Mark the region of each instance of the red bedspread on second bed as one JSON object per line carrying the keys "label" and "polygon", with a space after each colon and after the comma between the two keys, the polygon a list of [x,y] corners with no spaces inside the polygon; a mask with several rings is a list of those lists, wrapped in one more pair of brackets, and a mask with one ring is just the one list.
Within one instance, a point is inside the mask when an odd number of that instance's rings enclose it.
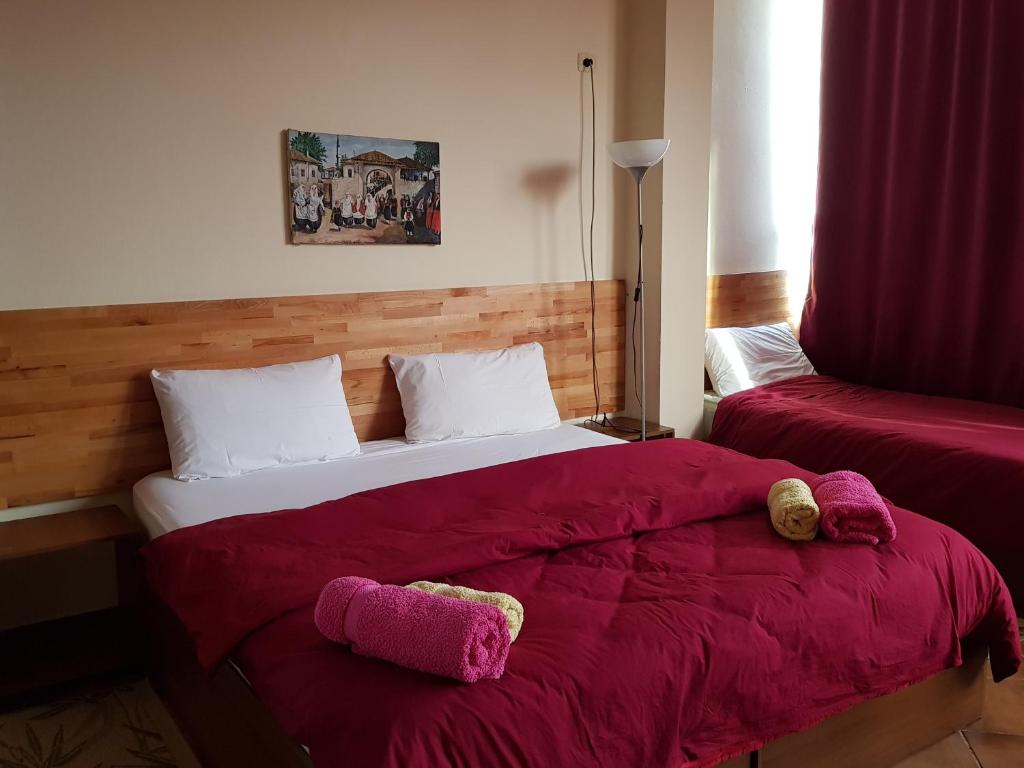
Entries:
{"label": "red bedspread on second bed", "polygon": [[[773,534],[763,502],[772,481],[807,474],[783,462],[758,460],[700,442],[665,440],[650,443],[593,448],[378,489],[302,510],[230,518],[177,531],[153,541],[145,553],[150,584],[196,639],[200,657],[210,666],[231,653],[285,732],[308,747],[317,766],[615,766],[705,766],[960,663],[964,640],[988,645],[996,677],[1012,674],[1020,663],[1017,627],[1008,593],[992,565],[959,534],[920,516],[894,508],[898,539],[879,548],[823,542],[796,544]],[[525,621],[501,679],[466,685],[358,656],[321,638],[312,621],[312,604],[325,581],[347,573],[395,583],[444,577],[476,588],[512,592],[525,606]]]}
{"label": "red bedspread on second bed", "polygon": [[955,528],[982,550],[1000,570],[1018,604],[1024,603],[1024,538],[1019,534],[1024,521],[1024,410],[999,405],[875,389],[824,376],[806,376],[770,384],[727,397],[719,404],[709,441],[756,457],[783,459],[818,473],[850,468],[869,477],[881,493],[896,504]]}

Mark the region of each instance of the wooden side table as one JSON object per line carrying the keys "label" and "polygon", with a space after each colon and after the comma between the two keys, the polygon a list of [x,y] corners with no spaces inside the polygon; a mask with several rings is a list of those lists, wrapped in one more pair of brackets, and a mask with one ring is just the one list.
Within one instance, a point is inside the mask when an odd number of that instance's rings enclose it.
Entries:
{"label": "wooden side table", "polygon": [[[617,417],[609,420],[609,424],[605,425],[597,423],[588,422],[577,424],[586,429],[630,442],[640,441],[641,435],[641,422],[637,419],[626,417]],[[647,441],[676,437],[674,428],[651,422],[646,423]]]}
{"label": "wooden side table", "polygon": [[[0,523],[0,563],[6,571],[13,572],[16,561],[50,556],[82,548],[109,543],[113,545],[117,580],[118,606],[0,631],[0,699],[9,700],[29,692],[78,679],[141,665],[144,655],[135,609],[140,593],[141,577],[137,561],[137,550],[147,539],[142,527],[114,506],[106,506]],[[4,585],[6,589],[17,589],[15,582]]]}

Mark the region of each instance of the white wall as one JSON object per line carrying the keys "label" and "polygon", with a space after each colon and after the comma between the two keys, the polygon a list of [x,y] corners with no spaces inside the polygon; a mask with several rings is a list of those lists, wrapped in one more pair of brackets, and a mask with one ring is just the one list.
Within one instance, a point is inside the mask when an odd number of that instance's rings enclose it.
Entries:
{"label": "white wall", "polygon": [[818,104],[820,69],[821,0],[715,0],[708,274],[733,274],[785,269],[792,271],[800,301],[809,267],[817,166]]}
{"label": "white wall", "polygon": [[[0,42],[0,309],[569,280],[582,279],[576,188],[579,93],[576,51],[590,51],[606,76],[598,79],[598,147],[611,140],[616,0],[447,0],[442,3],[400,0],[373,7],[351,0],[177,0],[163,3],[132,0],[35,0],[4,3]],[[372,248],[288,245],[282,131],[288,128],[440,141],[445,182],[444,243],[441,247],[377,246]],[[612,227],[610,163],[599,163],[595,259],[598,278],[619,276],[610,247]]]}
{"label": "white wall", "polygon": [[770,110],[770,64],[769,37],[773,0],[716,0],[711,130],[711,186],[709,244],[709,274],[729,274],[778,269],[778,240],[772,208]]}

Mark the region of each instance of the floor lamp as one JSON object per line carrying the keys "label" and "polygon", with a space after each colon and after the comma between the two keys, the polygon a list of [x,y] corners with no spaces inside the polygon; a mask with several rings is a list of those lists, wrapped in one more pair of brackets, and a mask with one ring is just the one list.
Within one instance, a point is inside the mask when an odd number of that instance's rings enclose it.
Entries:
{"label": "floor lamp", "polygon": [[640,313],[641,338],[640,345],[640,371],[641,441],[646,441],[646,379],[645,356],[645,314],[642,205],[642,182],[648,170],[660,162],[669,148],[670,140],[664,139],[649,139],[611,143],[608,148],[612,161],[617,165],[629,171],[636,184],[636,194],[638,221],[638,275],[634,298],[634,311]]}

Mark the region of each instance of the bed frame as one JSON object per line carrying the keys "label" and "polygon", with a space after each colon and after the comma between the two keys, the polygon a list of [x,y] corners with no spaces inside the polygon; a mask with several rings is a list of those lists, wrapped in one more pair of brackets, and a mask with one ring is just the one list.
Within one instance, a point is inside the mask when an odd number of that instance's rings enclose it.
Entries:
{"label": "bed frame", "polygon": [[[984,651],[975,650],[967,654],[964,664],[897,692],[862,703],[807,730],[780,738],[753,753],[722,762],[722,768],[880,768],[893,765],[911,754],[938,741],[981,717],[984,701],[987,666]],[[236,667],[230,663],[222,664],[212,676],[203,672],[196,659],[192,644],[180,622],[152,597],[148,602],[147,615],[151,679],[204,768],[311,768],[313,764],[304,748],[283,733]]]}

